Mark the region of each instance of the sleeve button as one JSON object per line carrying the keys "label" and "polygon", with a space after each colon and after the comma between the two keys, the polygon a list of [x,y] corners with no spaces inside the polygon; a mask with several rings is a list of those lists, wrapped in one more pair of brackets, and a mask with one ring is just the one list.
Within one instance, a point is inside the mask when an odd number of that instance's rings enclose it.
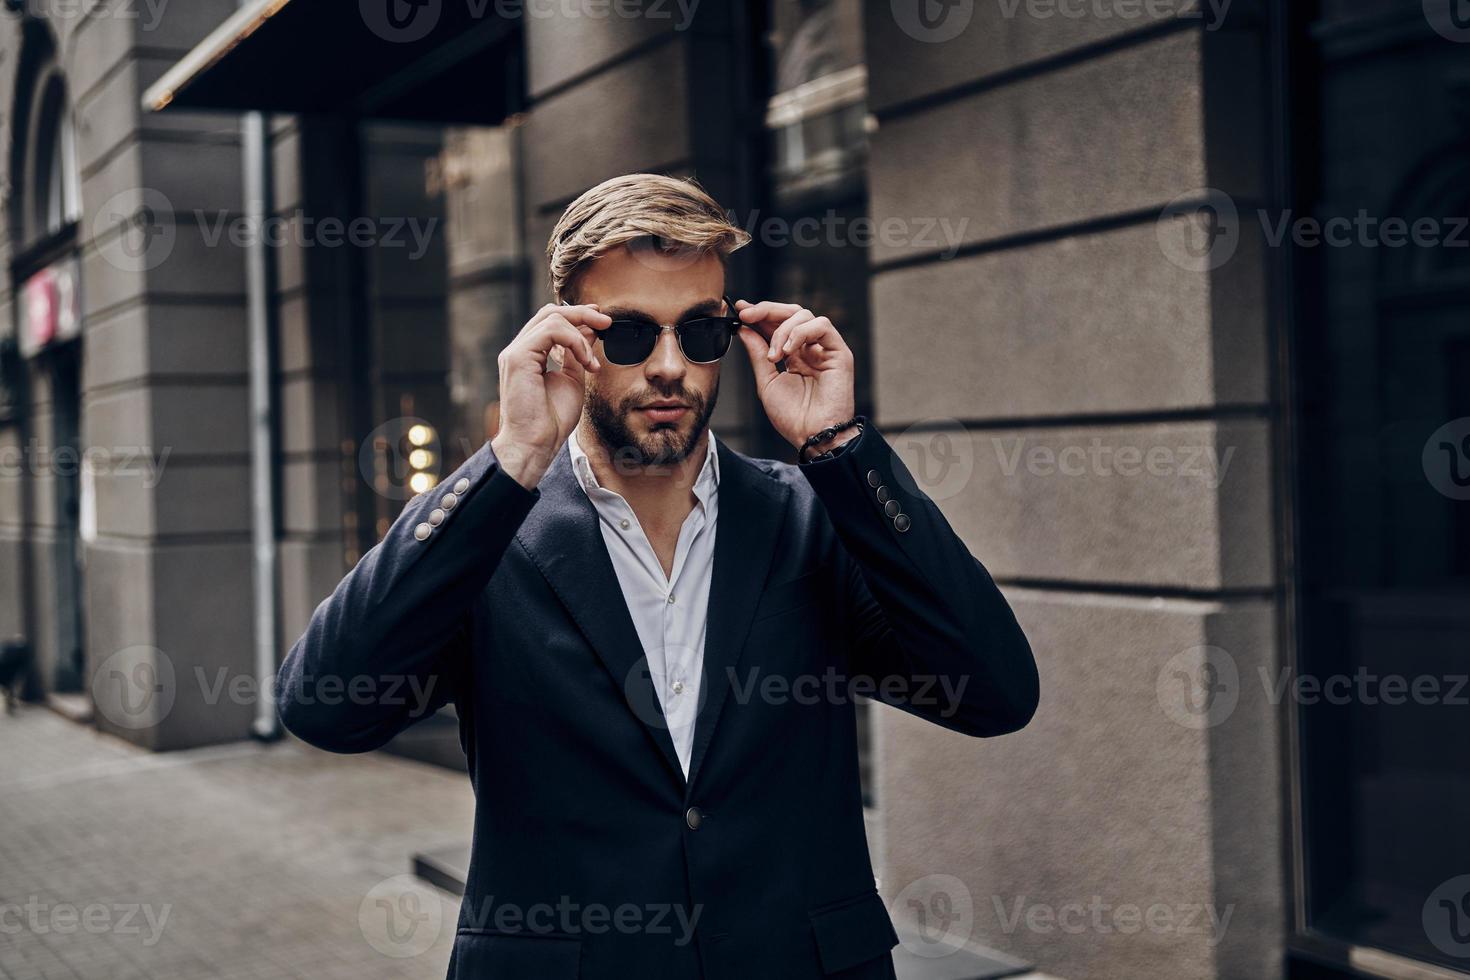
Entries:
{"label": "sleeve button", "polygon": [[910,518],[905,514],[899,513],[894,519],[894,526],[896,530],[901,533],[907,531],[911,525]]}
{"label": "sleeve button", "polygon": [[881,485],[882,480],[880,475],[876,469],[870,469],[865,476],[870,486],[875,488]]}
{"label": "sleeve button", "polygon": [[886,485],[880,485],[876,491],[876,497],[880,503],[888,503],[891,498],[891,494]]}
{"label": "sleeve button", "polygon": [[890,499],[884,504],[884,511],[885,515],[891,518],[897,518],[901,516],[901,507],[897,501]]}
{"label": "sleeve button", "polygon": [[420,541],[426,540],[432,532],[432,526],[428,523],[420,523],[415,527],[414,534],[415,538]]}
{"label": "sleeve button", "polygon": [[470,485],[470,481],[466,478],[461,478],[454,483],[453,492],[460,495],[464,494],[468,489]]}
{"label": "sleeve button", "polygon": [[451,510],[457,505],[458,499],[455,493],[451,492],[445,494],[441,501],[441,507],[446,511]]}
{"label": "sleeve button", "polygon": [[432,511],[428,517],[428,524],[435,527],[441,525],[444,520],[446,515],[444,510],[436,508]]}

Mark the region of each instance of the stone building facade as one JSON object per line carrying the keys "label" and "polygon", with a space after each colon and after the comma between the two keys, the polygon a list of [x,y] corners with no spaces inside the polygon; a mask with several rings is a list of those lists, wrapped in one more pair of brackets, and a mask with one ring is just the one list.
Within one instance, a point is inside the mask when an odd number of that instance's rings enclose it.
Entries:
{"label": "stone building facade", "polygon": [[[1382,857],[1374,835],[1411,826],[1416,798],[1467,803],[1452,774],[1419,762],[1461,722],[1317,711],[1261,679],[1353,669],[1387,649],[1463,650],[1465,506],[1399,451],[1469,413],[1462,266],[1446,249],[1378,268],[1366,245],[1311,251],[1272,239],[1277,217],[1367,208],[1378,216],[1454,215],[1465,131],[1456,21],[1392,0],[1323,0],[1307,5],[796,2],[631,6],[637,16],[525,8],[514,27],[525,87],[512,115],[492,127],[276,113],[269,117],[274,452],[280,651],[414,487],[474,449],[494,424],[495,355],[546,295],[543,243],[562,207],[601,178],[641,169],[696,176],[757,238],[731,268],[745,295],[796,296],[830,314],[858,351],[861,402],[1013,601],[1042,668],[1043,707],[1026,732],[973,742],[884,709],[866,715],[874,854],[897,920],[1008,953],[1061,977],[1463,976],[1433,930],[1415,928],[1453,834],[1440,827],[1417,854]],[[255,677],[245,237],[217,234],[243,214],[242,126],[236,114],[141,107],[143,93],[235,10],[228,0],[149,5],[113,1],[32,6],[0,22],[6,196],[6,405],[0,445],[24,463],[0,474],[0,621],[36,651],[32,696],[81,693],[101,726],[160,750],[249,737],[253,699],[219,695],[218,680]],[[712,425],[739,450],[781,456],[740,366],[732,363]],[[1361,351],[1382,349],[1376,309],[1406,310],[1433,323],[1396,348],[1404,375],[1380,375]],[[170,705],[138,716],[132,686],[168,676]],[[367,217],[370,242],[337,248],[323,228]],[[1372,476],[1342,499],[1312,476],[1317,468]],[[68,443],[91,453],[72,475],[41,457]],[[1367,526],[1379,546],[1342,558],[1331,543]],[[1395,560],[1380,540],[1418,529],[1425,545]],[[1343,751],[1323,762],[1312,747],[1336,731]],[[1438,381],[1413,389],[1427,363]]]}

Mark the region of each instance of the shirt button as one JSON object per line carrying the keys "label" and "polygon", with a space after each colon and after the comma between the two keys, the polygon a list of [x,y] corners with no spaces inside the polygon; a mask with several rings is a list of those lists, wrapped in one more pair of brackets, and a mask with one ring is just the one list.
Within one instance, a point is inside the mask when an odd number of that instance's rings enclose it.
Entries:
{"label": "shirt button", "polygon": [[700,827],[704,816],[698,807],[690,807],[686,812],[686,823],[689,829],[697,831]]}
{"label": "shirt button", "polygon": [[670,593],[667,597],[668,604],[675,604],[675,598],[674,594]]}
{"label": "shirt button", "polygon": [[682,681],[675,681],[672,686],[673,693],[677,695],[682,694],[684,690],[684,685]]}
{"label": "shirt button", "polygon": [[630,528],[630,522],[625,518],[619,520],[619,525],[621,529],[626,530]]}

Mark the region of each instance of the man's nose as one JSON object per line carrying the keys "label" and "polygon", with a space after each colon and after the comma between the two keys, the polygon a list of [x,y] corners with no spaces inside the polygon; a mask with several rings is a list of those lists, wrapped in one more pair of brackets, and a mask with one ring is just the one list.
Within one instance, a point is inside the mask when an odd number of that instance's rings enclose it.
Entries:
{"label": "man's nose", "polygon": [[675,332],[666,330],[661,333],[653,352],[645,363],[645,373],[648,378],[680,379],[687,373],[687,363],[679,346]]}

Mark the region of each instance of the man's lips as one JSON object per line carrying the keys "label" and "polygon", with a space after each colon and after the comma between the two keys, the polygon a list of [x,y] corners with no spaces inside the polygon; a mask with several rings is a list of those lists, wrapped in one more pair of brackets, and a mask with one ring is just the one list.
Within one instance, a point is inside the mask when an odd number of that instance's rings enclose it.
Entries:
{"label": "man's lips", "polygon": [[686,405],[676,403],[656,404],[639,408],[652,422],[673,422],[681,418],[688,409]]}

